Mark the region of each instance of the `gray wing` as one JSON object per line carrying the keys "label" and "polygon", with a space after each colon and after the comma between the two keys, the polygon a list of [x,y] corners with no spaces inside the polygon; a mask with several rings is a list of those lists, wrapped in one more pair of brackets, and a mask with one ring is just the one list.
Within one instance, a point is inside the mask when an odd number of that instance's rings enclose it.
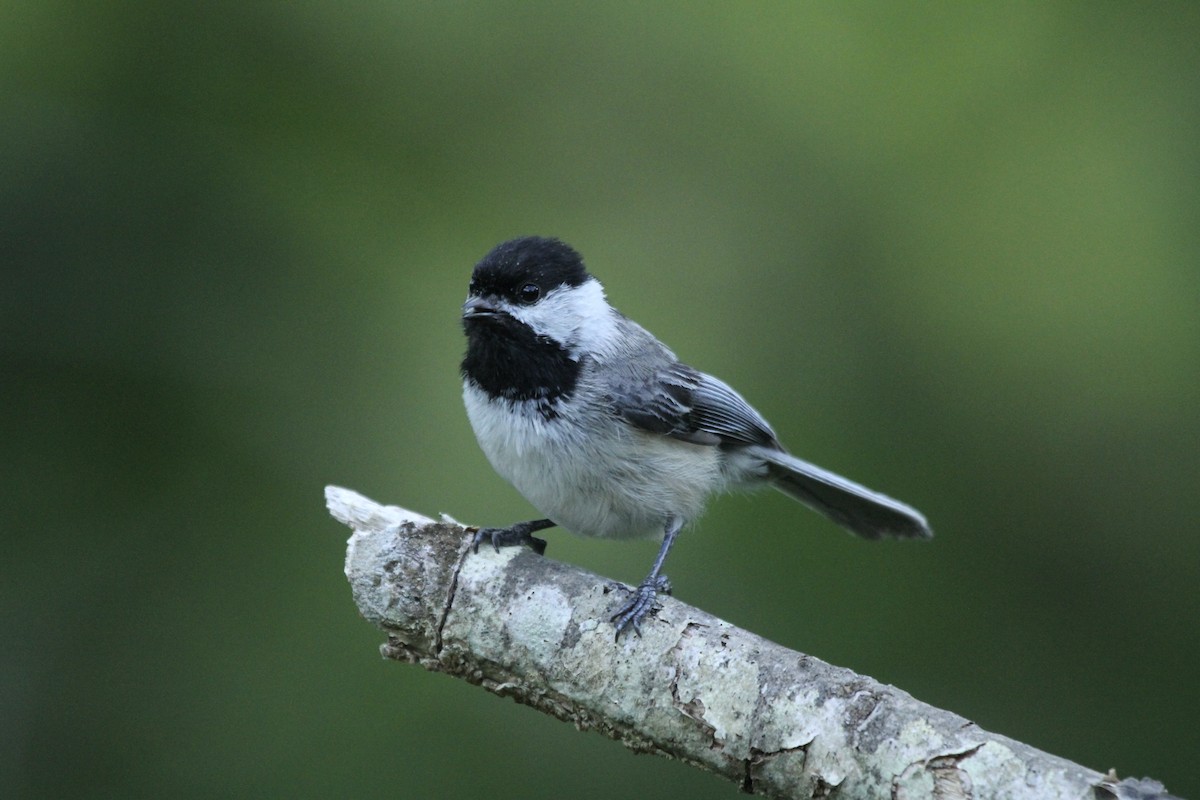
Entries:
{"label": "gray wing", "polygon": [[718,379],[676,361],[658,370],[648,382],[629,387],[611,397],[614,407],[622,418],[641,429],[698,444],[712,446],[727,444],[760,445],[778,448],[780,444],[768,423],[733,389]]}
{"label": "gray wing", "polygon": [[740,395],[722,381],[674,361],[650,370],[651,379],[630,383],[610,397],[616,412],[625,420],[643,430],[702,445],[744,447],[761,457],[767,468],[767,478],[780,489],[854,533],[874,539],[884,536],[927,538],[933,535],[924,517],[912,507],[787,454],[766,421]]}

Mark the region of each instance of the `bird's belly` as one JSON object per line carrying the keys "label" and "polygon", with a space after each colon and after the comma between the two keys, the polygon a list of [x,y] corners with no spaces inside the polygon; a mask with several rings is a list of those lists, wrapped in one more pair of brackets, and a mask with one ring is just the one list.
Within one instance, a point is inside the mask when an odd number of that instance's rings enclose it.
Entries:
{"label": "bird's belly", "polygon": [[547,419],[538,414],[513,413],[506,401],[490,399],[469,387],[464,392],[468,414],[481,448],[497,472],[511,483],[538,511],[565,529],[581,535],[614,538],[661,536],[667,517],[675,516],[687,522],[699,514],[709,494],[721,485],[717,448],[695,445],[640,431],[612,417],[573,425],[560,416]]}

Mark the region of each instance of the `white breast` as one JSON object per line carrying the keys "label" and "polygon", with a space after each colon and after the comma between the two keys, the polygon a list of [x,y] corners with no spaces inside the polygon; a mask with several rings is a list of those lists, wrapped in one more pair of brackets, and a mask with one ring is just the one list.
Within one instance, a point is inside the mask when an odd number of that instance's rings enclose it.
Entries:
{"label": "white breast", "polygon": [[546,420],[533,405],[493,398],[465,381],[464,398],[467,413],[480,446],[496,471],[511,483],[541,514],[574,533],[591,536],[619,538],[661,535],[668,515],[688,521],[698,516],[708,496],[723,484],[717,448],[694,445],[635,429],[602,410],[573,407],[574,399],[560,400],[559,415]]}

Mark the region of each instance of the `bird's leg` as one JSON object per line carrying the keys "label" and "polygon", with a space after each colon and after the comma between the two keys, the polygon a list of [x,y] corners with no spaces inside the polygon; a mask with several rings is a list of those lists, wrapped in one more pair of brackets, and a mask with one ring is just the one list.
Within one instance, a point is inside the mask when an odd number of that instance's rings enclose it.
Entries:
{"label": "bird's leg", "polygon": [[655,601],[658,593],[670,594],[671,590],[668,578],[660,572],[670,549],[683,524],[683,520],[672,515],[667,520],[662,544],[650,572],[635,591],[632,600],[610,618],[616,628],[616,635],[618,639],[624,630],[631,628],[636,635],[641,636],[640,622],[655,606]]}
{"label": "bird's leg", "polygon": [[500,547],[526,545],[539,555],[543,555],[547,545],[547,541],[530,535],[534,532],[553,527],[557,524],[547,518],[516,523],[506,528],[481,528],[476,531],[473,542],[473,550],[477,553],[481,542],[489,541],[498,553]]}

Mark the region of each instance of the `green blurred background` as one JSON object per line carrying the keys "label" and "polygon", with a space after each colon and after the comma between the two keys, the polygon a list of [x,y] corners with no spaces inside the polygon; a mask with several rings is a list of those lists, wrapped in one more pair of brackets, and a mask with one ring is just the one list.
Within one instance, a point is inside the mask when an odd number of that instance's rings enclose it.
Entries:
{"label": "green blurred background", "polygon": [[[680,543],[668,564],[678,597],[787,645],[869,674],[1003,733],[1095,768],[1157,777],[1182,796],[1200,796],[1195,764],[1200,642],[1200,268],[1200,5],[1192,3],[840,4],[416,4],[381,3],[5,3],[0,12],[0,375],[4,553],[0,565],[0,795],[7,797],[422,796],[731,798],[733,785],[568,727],[463,683],[379,660],[380,635],[357,616],[341,573],[345,531],[324,513],[322,487],[333,482],[428,513],[497,525],[533,514],[479,454],[459,402],[460,311],[470,268],[494,243],[519,234],[557,235],[579,248],[616,305],[670,343],[684,359],[737,385],[799,454],[922,508],[938,532],[930,545],[859,542],[777,494],[722,499]],[[593,542],[551,532],[550,555],[629,582],[642,578],[656,545]]]}

